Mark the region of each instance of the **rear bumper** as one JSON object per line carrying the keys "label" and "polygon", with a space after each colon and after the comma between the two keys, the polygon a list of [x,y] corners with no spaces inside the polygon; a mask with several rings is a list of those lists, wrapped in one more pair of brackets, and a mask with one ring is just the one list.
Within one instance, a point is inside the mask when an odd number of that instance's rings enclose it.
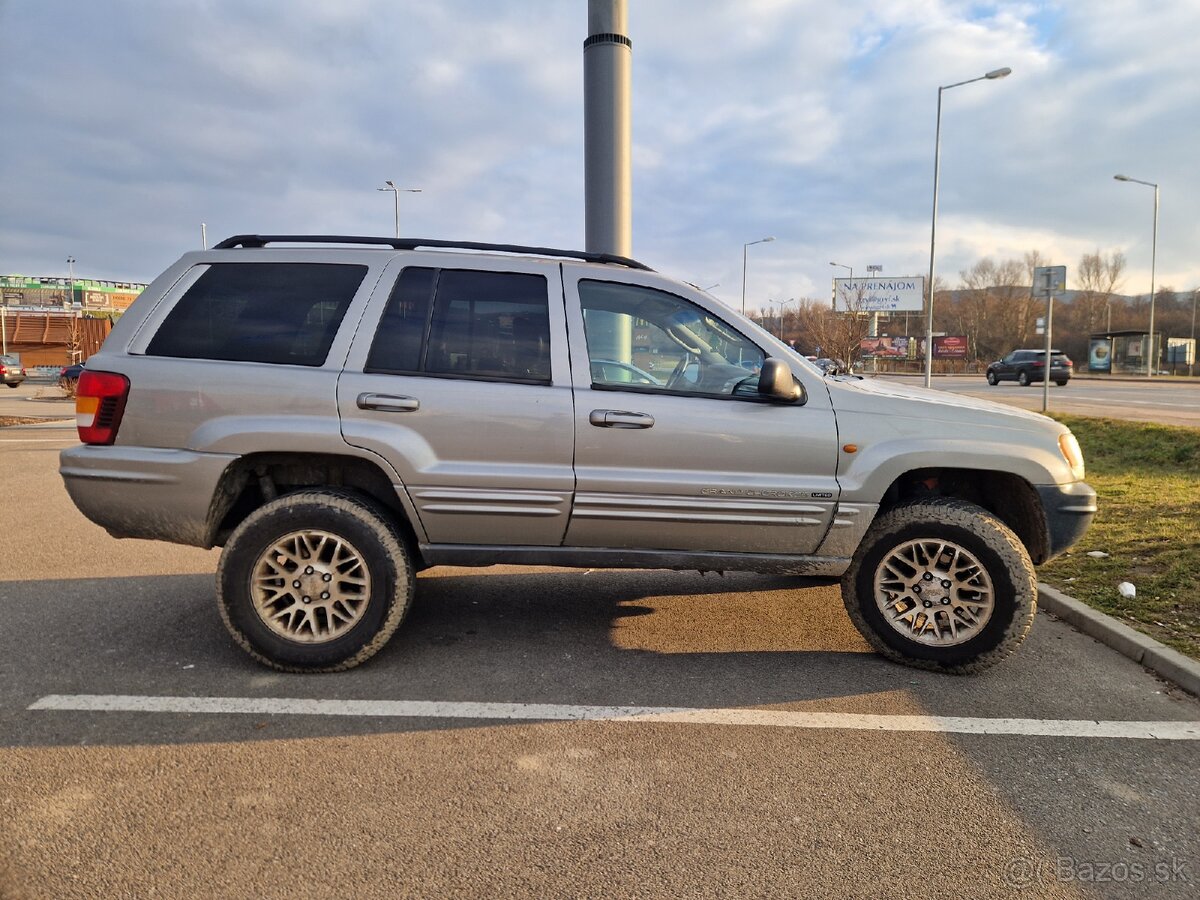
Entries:
{"label": "rear bumper", "polygon": [[239,457],[233,455],[138,447],[84,445],[64,450],[60,456],[60,473],[70,497],[85,516],[115,537],[153,539],[204,547],[211,546],[211,512],[215,490],[227,466]]}
{"label": "rear bumper", "polygon": [[1065,485],[1036,485],[1040,498],[1046,523],[1048,546],[1047,562],[1076,543],[1087,530],[1097,510],[1097,494],[1086,482],[1076,482]]}

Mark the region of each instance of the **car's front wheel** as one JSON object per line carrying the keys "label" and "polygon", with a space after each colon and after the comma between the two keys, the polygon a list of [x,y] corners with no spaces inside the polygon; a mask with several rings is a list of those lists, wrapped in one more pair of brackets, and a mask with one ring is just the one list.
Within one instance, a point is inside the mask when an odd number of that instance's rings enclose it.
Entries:
{"label": "car's front wheel", "polygon": [[979,506],[954,499],[938,498],[897,506],[880,516],[870,528],[841,584],[844,604],[852,621],[875,650],[892,660],[916,667],[959,674],[980,671],[1010,655],[1028,634],[1036,609],[1036,580],[1033,566],[1021,541],[1003,522]]}
{"label": "car's front wheel", "polygon": [[413,568],[403,539],[386,512],[372,500],[350,492],[331,490],[308,490],[279,497],[251,513],[231,535],[223,550],[217,576],[218,609],[234,640],[259,662],[276,669],[294,672],[330,672],[352,668],[375,654],[395,632],[410,605],[414,589]]}
{"label": "car's front wheel", "polygon": [[994,371],[988,371],[986,374],[986,379],[988,384],[995,387],[998,383],[998,377]]}

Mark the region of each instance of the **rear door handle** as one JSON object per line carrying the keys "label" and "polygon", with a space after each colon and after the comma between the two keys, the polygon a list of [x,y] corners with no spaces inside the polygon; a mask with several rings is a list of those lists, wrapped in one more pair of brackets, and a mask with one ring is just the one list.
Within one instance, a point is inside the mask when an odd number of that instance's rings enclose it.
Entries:
{"label": "rear door handle", "polygon": [[419,409],[419,402],[416,398],[373,393],[363,393],[357,396],[357,405],[360,409],[369,410],[376,410],[392,412],[402,412],[415,411]]}
{"label": "rear door handle", "polygon": [[643,429],[652,427],[655,421],[652,415],[643,413],[624,411],[599,409],[592,411],[589,415],[589,420],[592,425],[599,427],[624,428],[636,428]]}

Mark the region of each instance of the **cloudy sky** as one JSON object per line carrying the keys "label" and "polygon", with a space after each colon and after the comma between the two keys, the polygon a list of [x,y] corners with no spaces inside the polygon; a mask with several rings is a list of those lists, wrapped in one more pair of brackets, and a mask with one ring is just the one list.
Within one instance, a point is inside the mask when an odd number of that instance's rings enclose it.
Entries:
{"label": "cloudy sky", "polygon": [[[1112,180],[1118,172],[1162,184],[1157,281],[1185,291],[1200,285],[1200,77],[1200,4],[1194,0],[1068,0],[1040,3],[921,0],[629,0],[633,59],[634,255],[656,268],[705,287],[734,307],[740,304],[743,244],[771,234],[777,241],[749,248],[748,306],[773,298],[830,295],[831,261],[896,275],[927,271],[937,88],[1007,65],[1014,75],[944,93],[938,272],[950,281],[984,254],[1003,260],[1036,248],[1073,275],[1082,252],[1121,250],[1128,256],[1127,293],[1149,289],[1153,189]],[[392,234],[392,195],[375,191],[387,178],[423,193],[401,195],[401,232],[413,236],[583,247],[582,43],[586,35],[587,0],[0,0],[0,274],[64,275],[69,254],[80,277],[149,281],[186,250],[198,249],[203,221],[211,242],[241,232]]]}

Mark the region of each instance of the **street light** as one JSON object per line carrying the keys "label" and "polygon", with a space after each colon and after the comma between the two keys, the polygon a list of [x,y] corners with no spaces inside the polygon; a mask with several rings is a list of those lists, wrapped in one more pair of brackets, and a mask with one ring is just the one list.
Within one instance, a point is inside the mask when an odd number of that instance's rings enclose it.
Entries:
{"label": "street light", "polygon": [[747,254],[747,250],[749,246],[756,244],[775,241],[775,237],[769,236],[761,239],[745,243],[743,249],[743,270],[742,293],[741,311],[744,317],[746,308],[745,302],[746,282]]}
{"label": "street light", "polygon": [[938,88],[938,95],[935,140],[935,165],[933,195],[929,275],[928,287],[929,295],[927,322],[925,371],[924,387],[931,388],[933,321],[936,232],[938,205],[938,196],[940,169],[940,125],[943,91],[956,87],[982,80],[994,80],[1006,77],[1012,72],[1011,68],[1005,67],[988,72],[984,75]]}
{"label": "street light", "polygon": [[75,294],[74,288],[75,282],[73,271],[73,266],[76,261],[73,256],[69,256],[67,260],[69,267],[69,280],[70,284],[68,290],[68,302],[70,307],[74,308]]}
{"label": "street light", "polygon": [[1193,369],[1196,352],[1195,343],[1196,321],[1197,299],[1197,294],[1200,294],[1200,288],[1193,290],[1193,305],[1191,329],[1192,351],[1191,356],[1192,362],[1189,363],[1189,377],[1193,376]]}
{"label": "street light", "polygon": [[385,180],[386,187],[377,188],[377,191],[386,192],[392,192],[394,196],[395,222],[395,237],[400,238],[399,223],[399,209],[398,192],[406,192],[419,193],[422,189],[403,189],[397,188],[391,180]]}
{"label": "street light", "polygon": [[796,298],[790,298],[786,300],[768,300],[768,304],[779,306],[779,339],[784,342],[784,308],[788,303],[796,302]]}
{"label": "street light", "polygon": [[1147,377],[1152,378],[1155,360],[1154,329],[1155,305],[1155,295],[1154,291],[1155,281],[1156,253],[1159,207],[1159,184],[1145,181],[1119,174],[1114,176],[1115,180],[1140,184],[1154,188],[1154,214],[1152,248],[1152,260],[1150,292],[1149,339],[1149,348],[1147,352]]}
{"label": "street light", "polygon": [[[847,265],[834,262],[828,263],[832,267],[846,268],[849,272],[849,278],[853,281],[853,267]],[[834,303],[834,307],[836,311],[836,278],[835,280]],[[849,304],[846,305],[849,309]]]}

